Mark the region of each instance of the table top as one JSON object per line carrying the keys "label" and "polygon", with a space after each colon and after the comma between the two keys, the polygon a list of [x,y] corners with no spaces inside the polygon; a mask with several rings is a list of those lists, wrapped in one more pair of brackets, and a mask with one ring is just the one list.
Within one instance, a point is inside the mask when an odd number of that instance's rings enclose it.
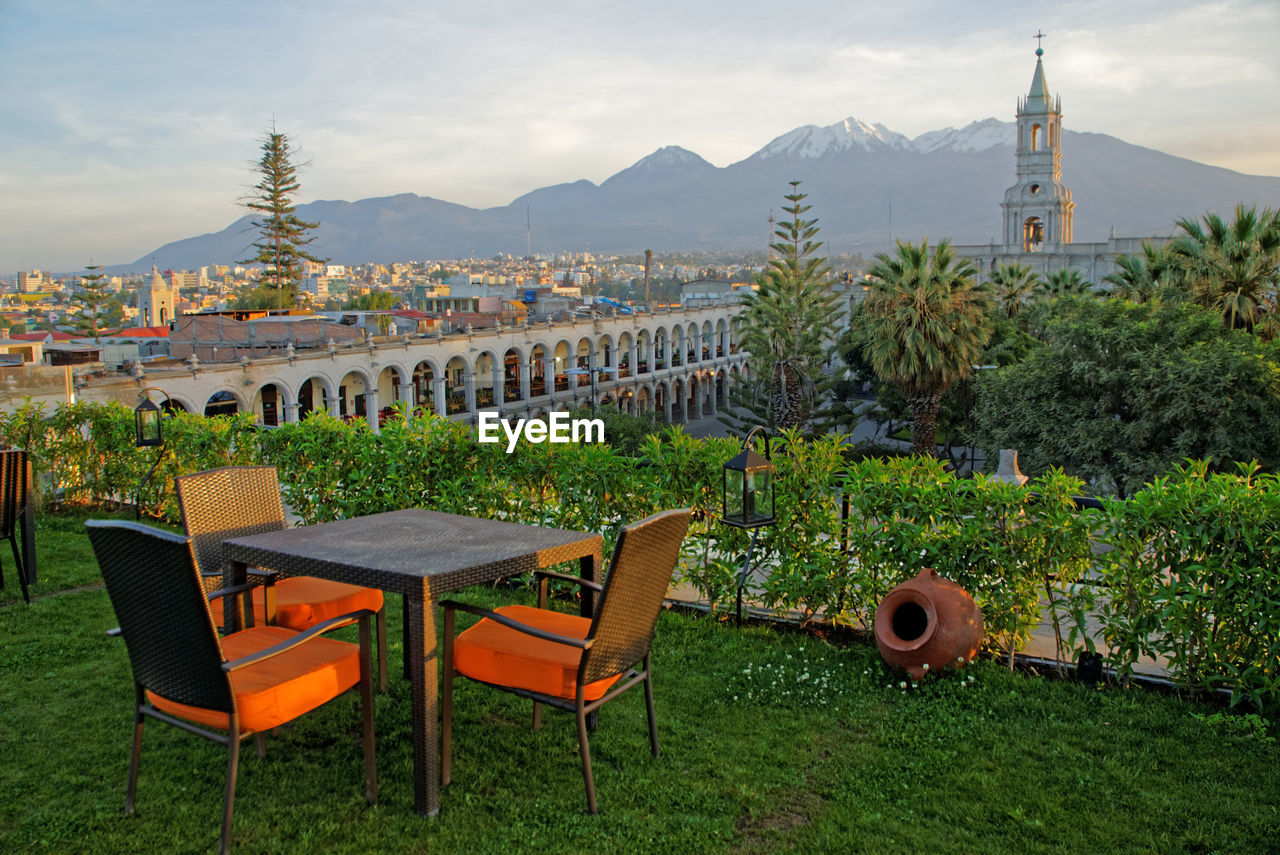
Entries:
{"label": "table top", "polygon": [[604,544],[599,534],[564,530],[415,509],[408,509],[224,540],[224,557],[248,565],[379,588],[392,593],[421,593],[425,580],[430,591],[445,592],[590,556],[600,556]]}

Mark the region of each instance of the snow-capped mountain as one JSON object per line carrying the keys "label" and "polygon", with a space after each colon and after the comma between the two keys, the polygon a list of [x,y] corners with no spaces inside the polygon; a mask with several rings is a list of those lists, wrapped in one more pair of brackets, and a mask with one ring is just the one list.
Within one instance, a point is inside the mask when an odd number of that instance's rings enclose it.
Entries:
{"label": "snow-capped mountain", "polygon": [[961,129],[947,128],[922,134],[911,141],[912,149],[925,154],[940,150],[948,150],[958,152],[981,152],[997,146],[1013,147],[1016,143],[1016,124],[1011,122],[1002,122],[994,118],[987,118],[970,124]]}
{"label": "snow-capped mountain", "polygon": [[[480,210],[412,194],[354,202],[324,201],[299,206],[298,216],[321,223],[311,250],[338,263],[524,253],[532,223],[532,247],[539,252],[590,246],[596,253],[707,249],[762,250],[769,239],[768,216],[780,208],[790,180],[800,179],[829,254],[856,252],[865,256],[891,247],[893,239],[949,238],[958,243],[986,243],[1001,232],[1000,199],[1014,181],[1016,125],[991,118],[914,137],[851,117],[829,126],[806,125],[778,137],[744,160],[719,168],[679,145],[662,147],[598,185],[584,179],[536,189],[501,207]],[[1078,241],[1105,240],[1113,228],[1122,236],[1170,235],[1176,219],[1215,210],[1228,213],[1237,202],[1280,208],[1280,178],[1246,175],[1177,158],[1104,135],[1064,131],[1062,179],[1076,200],[1075,235]],[[219,233],[173,242],[131,264],[108,269],[110,273],[149,270],[152,262],[179,270],[244,258],[254,232],[246,216]]]}
{"label": "snow-capped mountain", "polygon": [[889,129],[882,124],[868,124],[850,116],[842,122],[824,127],[813,125],[802,126],[773,140],[752,157],[760,160],[784,157],[810,159],[838,155],[853,149],[864,151],[872,151],[878,148],[909,150],[912,144],[907,137]]}

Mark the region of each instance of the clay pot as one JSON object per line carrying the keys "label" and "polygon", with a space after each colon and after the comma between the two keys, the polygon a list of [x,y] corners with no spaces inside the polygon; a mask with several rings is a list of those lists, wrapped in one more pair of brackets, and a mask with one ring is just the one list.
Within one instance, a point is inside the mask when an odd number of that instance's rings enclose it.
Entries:
{"label": "clay pot", "polygon": [[877,608],[874,620],[874,633],[882,658],[892,666],[904,668],[915,679],[921,679],[926,672],[962,665],[975,656],[983,637],[983,624],[981,612],[966,591],[931,568],[925,568],[916,577],[890,590]]}

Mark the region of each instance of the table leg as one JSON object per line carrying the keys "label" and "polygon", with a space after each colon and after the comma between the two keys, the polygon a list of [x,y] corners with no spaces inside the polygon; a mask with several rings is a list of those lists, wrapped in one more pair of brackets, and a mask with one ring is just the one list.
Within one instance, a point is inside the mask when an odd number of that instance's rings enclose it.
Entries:
{"label": "table leg", "polygon": [[[580,565],[579,577],[590,581],[598,582],[602,573],[602,553],[597,553],[589,556],[584,556],[579,559]],[[581,592],[580,615],[590,619],[594,614],[594,592],[587,588],[583,587]],[[594,733],[598,727],[600,711],[598,709],[587,715],[586,720],[588,731]]]}
{"label": "table leg", "polygon": [[406,596],[408,637],[405,653],[406,666],[410,671],[413,726],[414,810],[421,815],[436,816],[439,811],[440,765],[438,721],[437,645],[434,600],[424,592]]}
{"label": "table leg", "polygon": [[[244,597],[239,596],[223,597],[223,631],[228,634],[239,630],[244,626],[242,611]],[[223,587],[227,587],[244,584],[247,577],[247,566],[243,562],[229,561],[224,572]],[[249,602],[252,610],[252,599],[250,591]]]}
{"label": "table leg", "polygon": [[[580,564],[579,577],[597,583],[602,572],[602,556],[599,552],[590,556],[584,556],[579,559]],[[580,613],[582,617],[591,618],[594,613],[594,592],[584,586],[581,590]]]}

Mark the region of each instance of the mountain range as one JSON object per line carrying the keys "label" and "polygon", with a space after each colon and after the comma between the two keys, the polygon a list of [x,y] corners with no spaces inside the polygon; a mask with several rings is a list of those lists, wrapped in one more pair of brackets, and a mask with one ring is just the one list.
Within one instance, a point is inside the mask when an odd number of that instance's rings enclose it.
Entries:
{"label": "mountain range", "polygon": [[[867,256],[890,247],[894,239],[948,238],[962,245],[996,240],[1001,230],[1000,200],[1014,178],[1016,124],[991,118],[910,138],[883,126],[850,118],[829,126],[806,125],[776,138],[748,158],[721,168],[680,146],[665,146],[597,185],[583,180],[536,189],[499,208],[476,209],[410,193],[355,201],[317,201],[298,206],[299,217],[320,223],[311,252],[341,264],[491,256],[500,253],[583,251],[606,253],[694,250],[762,251],[771,239],[769,217],[780,214],[789,180],[800,179],[830,255],[852,253]],[[1062,138],[1062,175],[1075,200],[1075,239],[1081,242],[1105,240],[1112,232],[1121,236],[1170,235],[1177,219],[1216,210],[1228,215],[1237,202],[1280,207],[1280,178],[1248,175],[1133,145],[1108,135],[1065,131]],[[154,261],[161,268],[188,269],[245,258],[256,235],[248,215],[219,232],[172,242],[111,272],[146,271]]]}

